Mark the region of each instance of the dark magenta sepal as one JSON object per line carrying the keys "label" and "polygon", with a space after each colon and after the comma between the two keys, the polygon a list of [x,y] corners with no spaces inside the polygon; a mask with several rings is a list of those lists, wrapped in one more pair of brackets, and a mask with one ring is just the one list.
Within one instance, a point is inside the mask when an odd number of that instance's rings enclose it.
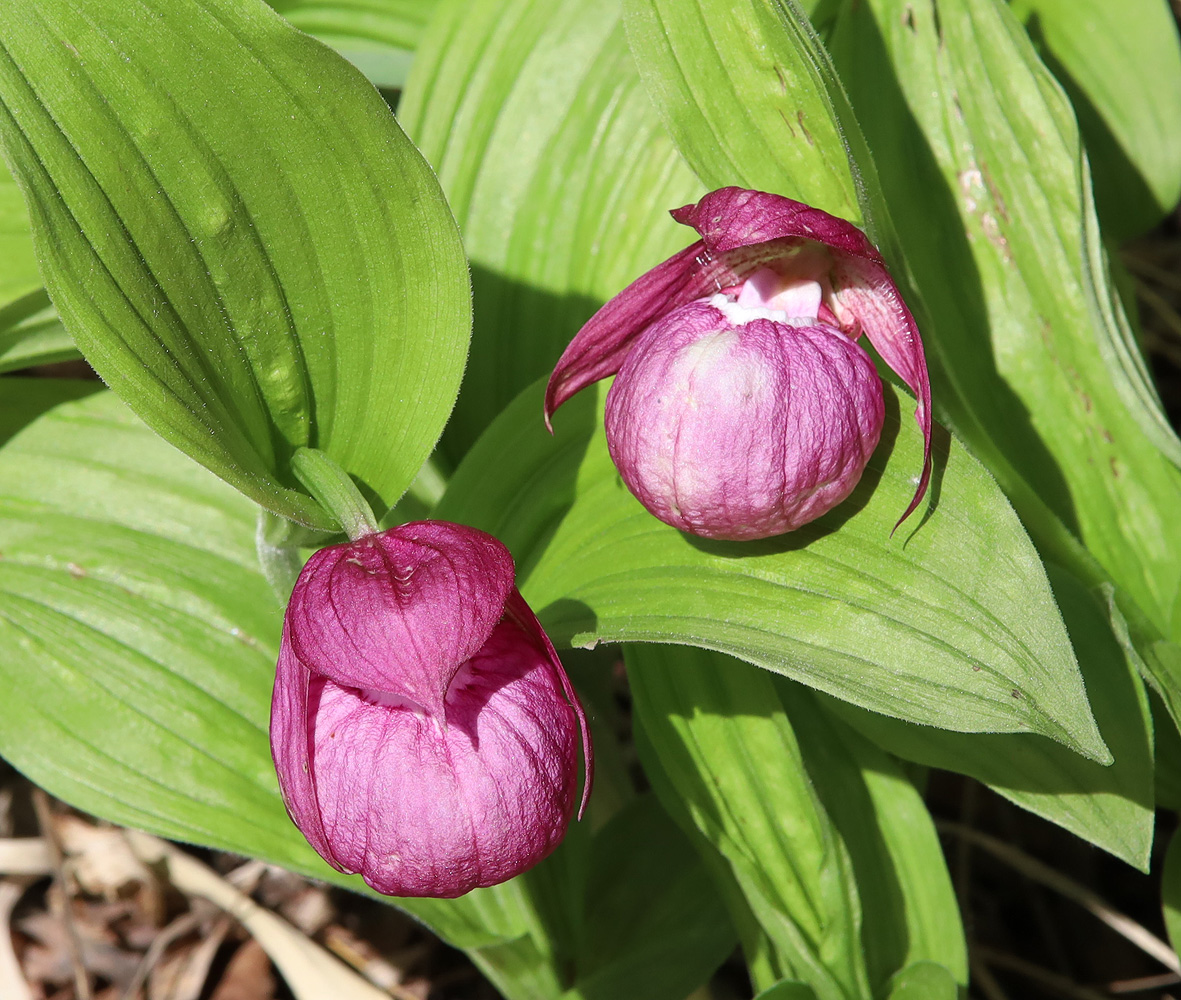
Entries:
{"label": "dark magenta sepal", "polygon": [[473,528],[440,521],[414,522],[315,552],[301,572],[288,605],[289,639],[299,660],[317,673],[341,685],[379,690],[408,699],[441,719],[444,698],[456,670],[484,644],[499,619],[514,582],[514,566],[507,548],[492,536]]}

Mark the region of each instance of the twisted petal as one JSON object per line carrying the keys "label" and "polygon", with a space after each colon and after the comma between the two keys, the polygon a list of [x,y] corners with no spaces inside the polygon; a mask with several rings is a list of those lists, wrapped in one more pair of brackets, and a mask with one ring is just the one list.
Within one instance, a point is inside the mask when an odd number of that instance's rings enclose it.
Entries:
{"label": "twisted petal", "polygon": [[285,620],[284,643],[304,666],[341,686],[379,690],[407,699],[440,719],[444,713],[444,698],[458,668],[484,645],[502,614],[515,577],[511,556],[500,541],[479,530],[440,521],[411,523],[346,544],[321,549],[308,561],[292,593]]}
{"label": "twisted petal", "polygon": [[724,283],[731,283],[728,269],[704,258],[704,246],[699,240],[638,278],[596,312],[573,339],[561,356],[547,385],[545,401],[545,418],[548,426],[553,413],[569,398],[587,386],[617,372],[635,337],[654,321],[677,306],[712,293]]}

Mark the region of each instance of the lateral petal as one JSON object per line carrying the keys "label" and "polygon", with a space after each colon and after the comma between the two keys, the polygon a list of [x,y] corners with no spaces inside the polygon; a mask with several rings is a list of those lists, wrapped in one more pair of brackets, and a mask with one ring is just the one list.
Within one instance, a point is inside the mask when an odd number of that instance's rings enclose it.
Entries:
{"label": "lateral petal", "polygon": [[864,258],[846,257],[838,260],[834,272],[834,299],[856,317],[861,329],[890,368],[899,376],[915,395],[918,403],[914,414],[924,436],[924,454],[922,470],[911,502],[896,524],[895,529],[916,509],[926,492],[931,474],[931,444],[932,426],[930,385],[923,346],[916,322],[884,265]]}

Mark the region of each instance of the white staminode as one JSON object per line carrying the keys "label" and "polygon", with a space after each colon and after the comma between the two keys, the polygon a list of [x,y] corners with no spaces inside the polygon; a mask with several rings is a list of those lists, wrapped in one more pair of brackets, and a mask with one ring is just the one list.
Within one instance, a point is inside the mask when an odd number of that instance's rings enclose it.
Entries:
{"label": "white staminode", "polygon": [[722,294],[714,295],[708,303],[723,312],[733,325],[738,326],[756,319],[765,319],[793,325],[811,325],[816,323],[823,293],[820,283],[809,279],[788,279],[768,268],[763,268],[751,275],[744,283],[736,301],[732,301]]}

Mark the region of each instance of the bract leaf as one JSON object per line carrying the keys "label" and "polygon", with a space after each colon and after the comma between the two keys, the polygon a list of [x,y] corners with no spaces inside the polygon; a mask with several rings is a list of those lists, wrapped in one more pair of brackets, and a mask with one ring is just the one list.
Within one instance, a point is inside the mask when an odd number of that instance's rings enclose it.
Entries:
{"label": "bract leaf", "polygon": [[30,206],[35,241],[48,290],[79,347],[102,376],[154,429],[262,505],[312,526],[332,527],[327,515],[297,487],[286,464],[295,448],[310,445],[326,452],[380,503],[396,501],[431,450],[454,399],[466,349],[469,311],[466,269],[455,226],[430,169],[396,125],[383,101],[361,75],[328,49],[292,28],[260,2],[137,0],[112,7],[101,0],[49,0],[33,9],[0,11],[0,138]]}
{"label": "bract leaf", "polygon": [[1073,654],[1035,550],[993,480],[961,447],[944,437],[936,442],[937,496],[910,537],[889,539],[896,512],[910,499],[923,444],[914,422],[899,423],[897,394],[888,388],[884,438],[851,498],[822,518],[788,535],[753,543],[716,542],[687,536],[656,521],[628,494],[611,462],[601,430],[601,412],[589,391],[570,401],[556,417],[553,438],[538,419],[542,388],[538,382],[501,415],[454,475],[436,514],[488,530],[506,542],[516,559],[521,589],[556,643],[636,640],[687,643],[730,653],[875,711],[943,728],[971,731],[1039,731],[1101,761],[1109,759],[1091,719]]}

